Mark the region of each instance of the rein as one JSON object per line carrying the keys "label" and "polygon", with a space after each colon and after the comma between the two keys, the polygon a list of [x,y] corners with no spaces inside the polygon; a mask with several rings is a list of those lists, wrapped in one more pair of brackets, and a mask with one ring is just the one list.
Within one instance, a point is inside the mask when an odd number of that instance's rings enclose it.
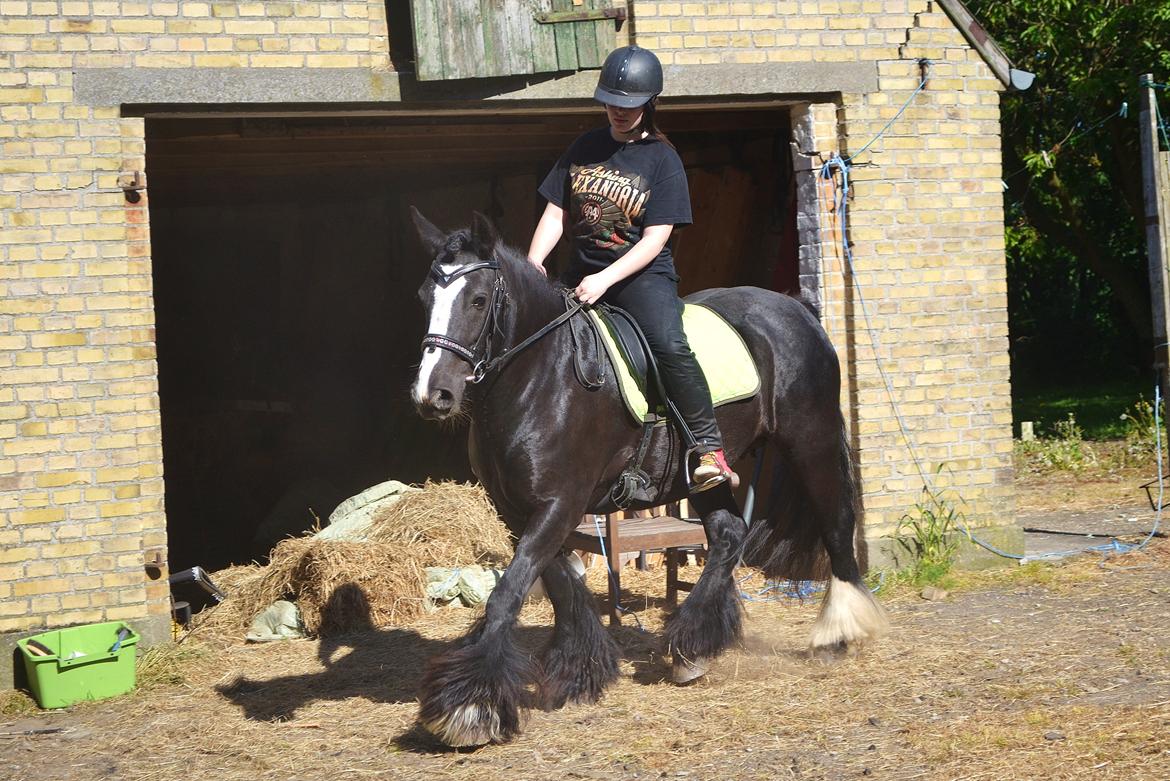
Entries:
{"label": "rein", "polygon": [[[443,334],[426,334],[422,341],[422,348],[433,347],[450,351],[472,366],[472,374],[469,379],[474,385],[482,382],[489,373],[499,370],[521,352],[570,319],[584,308],[584,304],[565,295],[567,306],[566,311],[512,348],[504,348],[499,355],[492,356],[492,335],[500,333],[498,320],[508,298],[504,278],[500,271],[499,260],[493,258],[464,266],[445,273],[437,262],[432,264],[429,274],[438,286],[446,287],[465,274],[484,269],[496,270],[497,278],[493,285],[491,302],[481,330],[471,348],[465,346]],[[603,383],[603,378],[593,383],[594,387],[598,387]],[[483,342],[482,355],[478,355],[481,341]],[[576,339],[574,334],[574,353],[576,357]]]}

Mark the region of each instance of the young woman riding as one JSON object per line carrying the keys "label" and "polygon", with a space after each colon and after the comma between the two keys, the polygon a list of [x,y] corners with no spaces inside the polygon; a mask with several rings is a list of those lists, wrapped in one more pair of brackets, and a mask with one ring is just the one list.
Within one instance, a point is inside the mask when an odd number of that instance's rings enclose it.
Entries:
{"label": "young woman riding", "polygon": [[665,389],[692,435],[699,461],[692,474],[692,491],[704,491],[735,477],[725,458],[708,385],[683,332],[677,277],[669,241],[674,227],[691,224],[691,207],[685,171],[676,150],[654,123],[656,107],[663,85],[663,70],[653,52],[633,45],[614,50],[605,60],[594,96],[605,107],[609,124],[576,138],[546,177],[538,191],[548,202],[532,238],[527,258],[545,274],[543,263],[562,236],[566,223],[572,232],[572,257],[562,280],[584,304],[611,303],[629,312],[642,328],[656,360]]}

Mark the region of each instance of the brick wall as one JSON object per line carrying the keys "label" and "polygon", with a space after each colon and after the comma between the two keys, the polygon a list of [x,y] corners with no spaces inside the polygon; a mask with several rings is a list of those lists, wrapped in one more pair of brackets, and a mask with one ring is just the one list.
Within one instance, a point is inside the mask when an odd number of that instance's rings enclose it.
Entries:
{"label": "brick wall", "polygon": [[[113,618],[167,619],[166,578],[151,579],[142,566],[145,552],[166,544],[151,288],[147,196],[130,203],[120,186],[144,166],[144,121],[122,117],[118,106],[82,106],[72,94],[75,68],[390,68],[385,2],[131,2],[127,0],[0,0],[0,425],[0,632]],[[630,30],[668,64],[877,61],[881,91],[794,110],[809,117],[805,152],[818,161],[834,150],[854,151],[884,125],[918,83],[917,57],[935,59],[932,81],[907,112],[854,168],[849,234],[854,243],[856,279],[843,268],[827,202],[812,214],[820,224],[802,262],[811,274],[819,263],[819,292],[851,386],[843,399],[852,411],[872,529],[886,532],[917,498],[918,477],[876,369],[872,342],[859,311],[863,293],[880,338],[877,353],[892,380],[897,404],[927,469],[946,463],[974,521],[990,525],[1011,518],[1010,429],[998,123],[998,83],[937,7],[924,0],[886,0],[737,3],[636,3]]]}

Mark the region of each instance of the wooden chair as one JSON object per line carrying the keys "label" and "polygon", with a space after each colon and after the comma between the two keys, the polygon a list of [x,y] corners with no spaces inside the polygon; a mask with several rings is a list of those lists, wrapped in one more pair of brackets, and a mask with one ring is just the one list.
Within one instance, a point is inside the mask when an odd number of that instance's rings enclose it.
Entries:
{"label": "wooden chair", "polygon": [[666,599],[671,606],[676,605],[678,590],[690,591],[694,584],[678,580],[678,567],[685,550],[703,547],[707,541],[703,527],[700,522],[684,520],[678,502],[654,509],[645,517],[620,517],[626,513],[599,516],[596,524],[593,516],[587,516],[568,539],[567,547],[605,556],[611,575],[608,582],[609,596],[609,616],[611,625],[621,624],[618,608],[620,593],[620,574],[623,553],[662,550],[665,554],[667,572]]}

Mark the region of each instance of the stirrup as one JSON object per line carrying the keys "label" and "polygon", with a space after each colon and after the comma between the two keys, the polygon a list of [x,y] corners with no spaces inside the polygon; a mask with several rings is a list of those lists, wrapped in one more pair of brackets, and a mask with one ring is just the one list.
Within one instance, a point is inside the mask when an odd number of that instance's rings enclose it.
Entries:
{"label": "stirrup", "polygon": [[[689,465],[699,446],[695,445],[687,450],[684,468],[687,482],[688,492],[692,494],[712,489],[725,482],[730,482],[730,486],[733,490],[739,487],[740,481],[738,476],[727,463],[725,456],[723,457],[721,471],[700,483],[695,483],[693,476],[694,474]],[[722,452],[722,448],[715,451],[707,451],[707,453],[699,454],[700,462],[703,455],[712,452]]]}

